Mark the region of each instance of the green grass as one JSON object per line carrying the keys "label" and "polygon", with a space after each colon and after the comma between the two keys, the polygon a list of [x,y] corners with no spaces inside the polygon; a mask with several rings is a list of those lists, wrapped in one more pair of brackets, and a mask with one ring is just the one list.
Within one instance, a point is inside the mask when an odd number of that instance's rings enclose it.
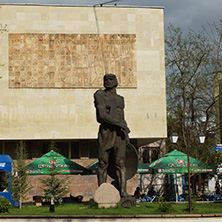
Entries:
{"label": "green grass", "polygon": [[[90,208],[88,204],[81,203],[83,204],[64,204],[55,206],[55,213],[49,212],[49,206],[43,206],[39,207],[33,206],[24,206],[21,210],[17,207],[10,208],[9,213],[0,213],[0,215],[149,215],[168,214],[163,212],[159,211],[158,206],[159,208],[159,203],[141,203],[136,205],[136,207],[127,208],[123,208],[119,207],[106,209],[100,208],[99,210],[97,206]],[[196,203],[196,207],[193,211],[193,214],[213,214],[222,213],[222,203]],[[187,203],[172,203],[173,211],[169,214],[188,214],[188,207]]]}

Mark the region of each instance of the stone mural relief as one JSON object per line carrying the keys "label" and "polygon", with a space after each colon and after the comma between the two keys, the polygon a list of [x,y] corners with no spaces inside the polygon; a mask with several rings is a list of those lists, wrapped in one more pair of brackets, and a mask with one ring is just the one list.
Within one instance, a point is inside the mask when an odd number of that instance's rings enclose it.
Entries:
{"label": "stone mural relief", "polygon": [[116,73],[119,83],[119,87],[126,88],[133,88],[137,87],[136,62],[136,34],[107,34],[103,35],[95,34],[48,34],[26,33],[11,33],[9,36],[9,87],[12,88],[97,88],[103,86],[103,77],[105,73]]}

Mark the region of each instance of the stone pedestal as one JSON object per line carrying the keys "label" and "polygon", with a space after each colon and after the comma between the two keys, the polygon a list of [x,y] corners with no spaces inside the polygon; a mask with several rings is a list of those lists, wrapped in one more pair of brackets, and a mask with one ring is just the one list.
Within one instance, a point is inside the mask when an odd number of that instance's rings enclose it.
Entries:
{"label": "stone pedestal", "polygon": [[120,201],[120,195],[118,190],[112,185],[108,183],[104,183],[99,186],[99,187],[96,191],[94,196],[94,200],[98,205],[99,208],[103,207],[107,208],[112,207],[118,206],[117,205]]}
{"label": "stone pedestal", "polygon": [[119,203],[119,206],[123,207],[128,208],[135,206],[136,206],[136,202],[135,197],[131,196],[126,196],[128,197],[122,197]]}

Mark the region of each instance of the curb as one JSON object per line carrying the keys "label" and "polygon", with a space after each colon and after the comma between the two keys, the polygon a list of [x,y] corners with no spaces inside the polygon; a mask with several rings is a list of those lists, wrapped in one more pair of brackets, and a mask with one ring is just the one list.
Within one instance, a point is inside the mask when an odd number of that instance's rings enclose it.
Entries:
{"label": "curb", "polygon": [[28,215],[0,215],[0,219],[43,219],[43,218],[48,219],[53,218],[60,219],[102,219],[109,218],[113,219],[118,218],[160,218],[203,218],[218,217],[222,217],[222,214],[194,214],[188,215],[190,214],[186,214],[184,215],[100,215],[75,215],[35,215],[37,216],[31,215],[32,216]]}

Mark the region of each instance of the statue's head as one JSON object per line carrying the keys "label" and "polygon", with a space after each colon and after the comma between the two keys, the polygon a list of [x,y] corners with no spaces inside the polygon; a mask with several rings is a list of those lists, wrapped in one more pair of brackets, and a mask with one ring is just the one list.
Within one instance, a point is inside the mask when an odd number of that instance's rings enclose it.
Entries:
{"label": "statue's head", "polygon": [[104,77],[104,87],[107,89],[111,89],[118,86],[118,82],[115,74],[114,74],[108,73],[110,74],[105,74]]}

